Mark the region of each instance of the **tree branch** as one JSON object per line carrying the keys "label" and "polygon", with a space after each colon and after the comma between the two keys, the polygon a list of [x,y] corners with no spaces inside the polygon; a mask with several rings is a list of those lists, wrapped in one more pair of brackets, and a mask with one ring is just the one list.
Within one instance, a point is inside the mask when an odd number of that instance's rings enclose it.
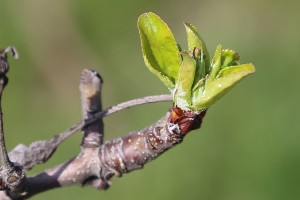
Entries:
{"label": "tree branch", "polygon": [[18,55],[14,47],[10,46],[10,47],[0,50],[0,158],[1,162],[0,175],[0,189],[5,190],[10,193],[23,193],[25,188],[25,184],[26,178],[24,172],[20,166],[14,164],[9,158],[6,148],[4,137],[3,119],[2,106],[2,94],[4,89],[8,82],[8,77],[7,79],[6,74],[9,70],[9,65],[7,61],[7,53],[11,53],[14,58],[18,58]]}
{"label": "tree branch", "polygon": [[[167,150],[180,143],[188,132],[192,130],[200,127],[205,111],[197,113],[191,113],[185,112],[174,106],[163,118],[152,125],[140,131],[131,133],[124,137],[118,138],[103,144],[103,123],[102,118],[119,111],[138,105],[162,101],[168,101],[172,100],[172,95],[165,95],[151,96],[128,101],[111,107],[105,110],[101,110],[101,87],[103,82],[99,75],[95,72],[90,70],[82,70],[80,86],[82,105],[83,120],[50,140],[33,142],[29,147],[22,145],[18,145],[9,155],[12,161],[19,164],[25,169],[30,169],[36,165],[47,161],[55,151],[58,145],[75,132],[82,128],[83,134],[82,147],[79,155],[62,164],[44,171],[32,177],[22,178],[23,182],[22,190],[11,190],[7,193],[0,193],[0,198],[13,200],[28,198],[41,192],[51,189],[76,184],[89,184],[98,189],[107,189],[110,185],[110,179],[114,176],[121,176],[134,170],[142,168],[145,164],[162,154]],[[0,111],[0,120],[2,120],[1,115]]]}
{"label": "tree branch", "polygon": [[15,52],[16,51],[12,51],[13,48],[10,47],[10,48],[0,50],[0,157],[1,163],[3,168],[7,170],[11,170],[12,169],[14,165],[13,164],[10,160],[7,153],[4,137],[3,120],[2,105],[2,94],[4,89],[8,82],[8,78],[6,76],[7,71],[8,73],[9,67],[7,60],[7,53],[11,51],[11,52]]}
{"label": "tree branch", "polygon": [[172,110],[166,114],[163,118],[152,125],[140,131],[133,132],[124,137],[118,138],[108,142],[99,147],[93,148],[83,148],[78,156],[65,163],[47,170],[35,176],[27,178],[27,188],[26,195],[22,196],[22,198],[28,198],[34,195],[47,190],[76,184],[84,184],[88,181],[93,180],[93,185],[99,189],[107,189],[109,185],[109,180],[114,176],[120,177],[123,173],[128,173],[136,169],[140,169],[147,163],[161,155],[167,150],[181,143],[186,134],[181,131],[179,124],[170,123]]}
{"label": "tree branch", "polygon": [[13,149],[9,154],[10,159],[27,170],[32,169],[35,165],[44,163],[50,158],[55,151],[59,144],[60,144],[64,141],[74,133],[98,119],[102,118],[122,110],[133,107],[139,105],[158,102],[172,101],[172,96],[168,94],[164,95],[147,96],[142,98],[132,100],[115,105],[108,108],[100,112],[93,114],[89,119],[80,121],[61,133],[55,136],[49,140],[36,141],[30,144],[28,147],[22,144],[20,144]]}

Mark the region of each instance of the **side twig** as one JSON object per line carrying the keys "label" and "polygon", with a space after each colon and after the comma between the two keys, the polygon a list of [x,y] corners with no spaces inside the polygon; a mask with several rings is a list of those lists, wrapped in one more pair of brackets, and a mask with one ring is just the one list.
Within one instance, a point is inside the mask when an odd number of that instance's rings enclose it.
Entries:
{"label": "side twig", "polygon": [[140,105],[151,103],[162,102],[168,102],[173,100],[173,98],[171,94],[166,94],[162,95],[158,95],[148,96],[141,98],[130,100],[110,107],[106,109],[99,112],[95,113],[88,118],[75,124],[68,129],[61,133],[60,133],[58,137],[60,138],[59,141],[63,142],[63,141],[77,131],[88,125],[98,119],[103,118],[120,111],[133,107]]}
{"label": "side twig", "polygon": [[[85,120],[90,118],[95,113],[102,111],[102,105],[101,92],[103,81],[100,75],[96,71],[92,70],[84,69],[81,74],[80,83],[80,87],[79,85],[81,95],[82,109],[83,119]],[[81,145],[82,149],[82,152],[86,152],[96,151],[103,144],[104,136],[104,125],[103,120],[104,119],[100,118],[86,126],[82,128],[83,136]],[[106,189],[110,186],[100,177],[100,171],[96,170],[93,176],[87,174],[86,179],[80,183],[83,184],[89,184],[98,189]]]}
{"label": "side twig", "polygon": [[25,169],[27,170],[32,169],[35,165],[44,163],[52,156],[56,149],[58,145],[64,141],[74,133],[98,119],[103,118],[119,111],[136,106],[149,103],[162,102],[172,101],[172,95],[167,94],[163,95],[148,96],[141,98],[127,101],[108,108],[100,112],[91,115],[88,119],[80,121],[61,133],[55,136],[49,140],[36,141],[29,145],[28,147],[22,144],[20,144],[13,149],[9,154],[9,156],[13,162],[17,163]]}
{"label": "side twig", "polygon": [[13,197],[15,193],[18,195],[24,191],[26,178],[23,170],[18,166],[11,162],[7,153],[4,137],[3,119],[2,106],[2,94],[4,89],[8,82],[8,77],[7,79],[6,74],[9,70],[9,65],[7,61],[7,53],[11,53],[15,59],[18,55],[14,47],[8,47],[8,48],[0,50],[0,152],[1,168],[0,173],[1,179],[0,188],[8,191]]}
{"label": "side twig", "polygon": [[83,120],[52,139],[48,141],[38,141],[31,144],[28,148],[23,145],[18,145],[9,155],[13,160],[24,167],[24,169],[29,169],[38,164],[46,162],[51,156],[59,144],[75,132],[80,129],[84,132],[80,153],[75,157],[64,163],[40,173],[32,177],[23,178],[25,184],[22,192],[18,192],[14,191],[7,194],[0,193],[0,198],[4,199],[17,200],[28,198],[41,192],[55,188],[78,184],[89,184],[98,189],[107,189],[110,185],[110,181],[111,177],[121,175],[143,167],[148,162],[163,154],[167,150],[173,147],[181,142],[186,134],[191,131],[200,127],[205,111],[196,114],[190,113],[185,113],[174,106],[163,118],[152,125],[140,131],[131,133],[126,136],[102,144],[103,140],[103,123],[102,118],[119,111],[135,106],[143,104],[164,101],[172,101],[172,95],[163,95],[151,96],[128,101],[111,107],[105,110],[101,110],[101,87],[103,82],[96,72],[89,70],[83,70],[81,77],[80,88],[82,103]]}
{"label": "side twig", "polygon": [[[81,96],[82,108],[82,113],[84,121],[85,120],[91,117],[94,113],[102,111],[101,92],[103,81],[99,74],[95,71],[86,69],[84,69],[81,74],[80,83],[79,87]],[[81,145],[83,147],[99,147],[103,143],[104,131],[104,126],[102,117],[97,119],[88,126],[83,127],[82,129],[84,136]]]}

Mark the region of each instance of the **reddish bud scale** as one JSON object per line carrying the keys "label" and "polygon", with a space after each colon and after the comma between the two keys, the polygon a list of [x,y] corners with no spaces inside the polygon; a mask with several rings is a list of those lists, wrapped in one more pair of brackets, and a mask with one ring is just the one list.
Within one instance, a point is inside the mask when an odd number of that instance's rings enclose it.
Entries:
{"label": "reddish bud scale", "polygon": [[180,128],[182,134],[186,135],[185,134],[192,130],[199,129],[201,125],[203,119],[206,113],[206,110],[201,111],[200,113],[189,110],[190,111],[184,111],[180,108],[176,106],[174,106],[171,110],[171,114],[169,118],[169,120],[171,123],[178,124]]}

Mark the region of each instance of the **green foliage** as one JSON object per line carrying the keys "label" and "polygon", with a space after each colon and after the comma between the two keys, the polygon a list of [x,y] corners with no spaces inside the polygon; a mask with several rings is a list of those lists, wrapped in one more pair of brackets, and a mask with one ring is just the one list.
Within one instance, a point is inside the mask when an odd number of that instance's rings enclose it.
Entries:
{"label": "green foliage", "polygon": [[177,76],[181,60],[177,44],[173,35],[165,22],[161,20],[158,16],[152,13],[147,13],[140,16],[138,22],[139,31],[141,40],[144,59],[146,65],[150,71],[160,78],[160,79],[169,89],[173,89],[175,87],[175,83]]}
{"label": "green foliage", "polygon": [[176,83],[176,86],[174,90],[174,102],[182,107],[188,107],[191,105],[191,101],[192,89],[194,80],[190,77],[194,77],[196,72],[196,63],[195,59],[188,54],[188,52],[183,52],[182,57],[183,58],[180,67]]}
{"label": "green foliage", "polygon": [[255,71],[253,64],[238,64],[239,56],[235,51],[227,49],[222,49],[221,45],[218,46],[213,58],[210,62],[208,50],[205,43],[192,24],[185,23],[188,43],[188,51],[179,50],[173,35],[165,22],[153,13],[145,13],[139,17],[138,25],[141,41],[144,60],[148,69],[158,77],[171,91],[174,96],[174,103],[183,110],[188,110],[199,111],[208,108],[223,96],[236,84],[245,77]]}

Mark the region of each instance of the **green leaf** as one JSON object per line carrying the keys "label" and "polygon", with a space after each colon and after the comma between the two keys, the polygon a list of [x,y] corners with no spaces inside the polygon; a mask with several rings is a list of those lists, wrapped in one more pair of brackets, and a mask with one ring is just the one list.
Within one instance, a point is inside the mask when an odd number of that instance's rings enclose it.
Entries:
{"label": "green leaf", "polygon": [[222,69],[227,66],[237,65],[238,64],[237,61],[239,60],[239,56],[237,52],[234,51],[229,49],[224,49],[226,50],[222,50],[221,56],[222,64],[221,69]]}
{"label": "green leaf", "polygon": [[[188,47],[189,51],[194,53],[195,58],[196,62],[196,71],[192,91],[193,89],[192,98],[192,102],[197,101],[200,95],[201,96],[202,96],[204,80],[206,75],[210,70],[210,65],[209,54],[205,43],[196,29],[192,24],[188,23],[184,23],[187,35],[188,43]],[[198,52],[194,49],[197,48],[199,52]]]}
{"label": "green leaf", "polygon": [[220,71],[218,75],[217,74],[217,79],[220,78],[226,77],[227,76],[231,74],[241,74],[238,76],[240,76],[245,73],[247,73],[245,72],[251,73],[255,71],[253,64],[243,64],[239,65],[226,67]]}
{"label": "green leaf", "polygon": [[253,64],[244,64],[242,65],[232,66],[226,67],[219,72],[216,79],[211,78],[206,80],[205,88],[203,94],[197,103],[196,102],[193,106],[194,109],[199,110],[204,109],[209,107],[217,101],[222,97],[234,86],[241,80],[247,76],[255,71]]}
{"label": "green leaf", "polygon": [[220,45],[218,45],[215,53],[211,63],[211,68],[210,75],[209,77],[214,79],[217,75],[220,70],[221,66],[222,62],[221,64],[222,58],[221,60],[222,56],[222,46]]}
{"label": "green leaf", "polygon": [[175,83],[178,72],[180,66],[181,58],[177,44],[174,37],[166,23],[163,20],[153,13],[145,13],[139,17],[138,21],[138,25],[142,48],[144,60],[146,65],[150,71],[160,78],[160,79],[169,89],[173,89],[175,87]]}
{"label": "green leaf", "polygon": [[174,90],[174,101],[177,106],[184,110],[188,110],[191,106],[191,96],[193,83],[196,70],[196,62],[193,57],[190,56],[187,52],[183,52],[182,55],[183,60],[182,61],[180,67],[179,73],[177,79],[176,86]]}
{"label": "green leaf", "polygon": [[238,64],[239,56],[237,52],[227,49],[223,50],[221,45],[218,46],[212,59],[210,62],[208,51],[204,41],[198,33],[195,27],[191,24],[185,22],[185,26],[188,42],[188,50],[184,51],[177,45],[173,35],[167,25],[156,15],[152,13],[145,13],[139,17],[138,24],[144,60],[149,70],[157,76],[171,91],[173,95],[175,105],[186,111],[192,110],[199,111],[207,108],[211,106],[223,96],[242,79],[255,71],[253,64]]}
{"label": "green leaf", "polygon": [[[206,73],[208,73],[210,65],[209,53],[208,52],[206,45],[204,41],[193,25],[189,23],[184,23],[187,35],[188,43],[188,48],[190,52],[193,52],[195,48],[198,48],[200,51],[200,56],[198,60],[197,61],[197,67],[197,71],[201,71],[198,68],[203,67],[205,70],[200,69]],[[197,79],[199,80],[204,77],[201,77]]]}

